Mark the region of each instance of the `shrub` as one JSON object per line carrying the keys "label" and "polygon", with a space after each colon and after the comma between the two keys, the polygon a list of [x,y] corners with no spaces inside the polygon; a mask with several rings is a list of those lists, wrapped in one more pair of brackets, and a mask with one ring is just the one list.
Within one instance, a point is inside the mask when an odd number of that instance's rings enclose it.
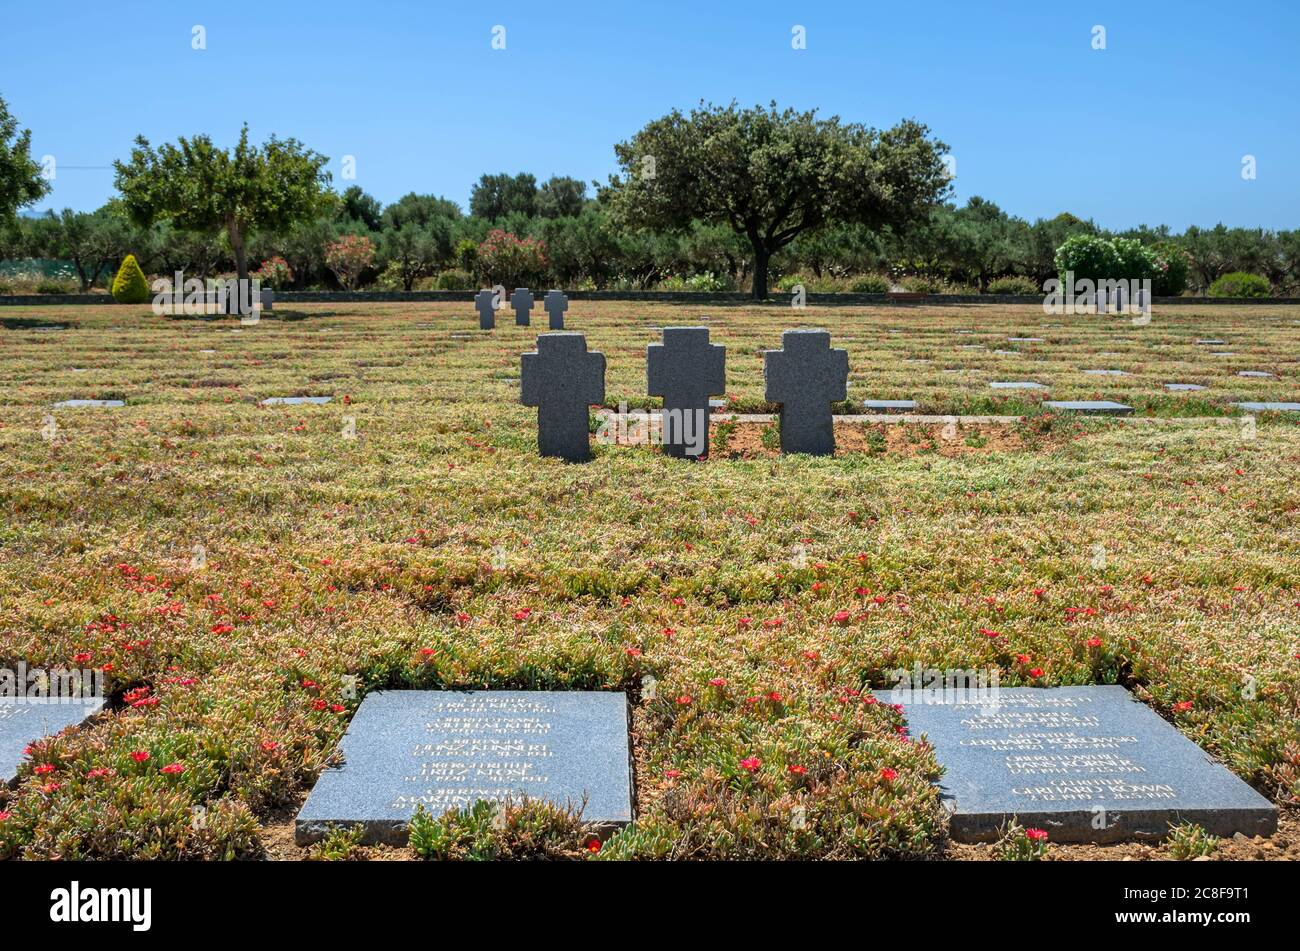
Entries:
{"label": "shrub", "polygon": [[989,294],[1019,295],[1030,296],[1044,293],[1032,279],[1022,276],[1005,276],[994,280],[989,283],[988,290]]}
{"label": "shrub", "polygon": [[436,276],[436,288],[442,290],[466,290],[473,289],[475,285],[473,275],[466,271],[457,269],[449,269],[442,272]]}
{"label": "shrub", "polygon": [[1157,256],[1155,250],[1134,239],[1122,238],[1115,238],[1110,242],[1116,258],[1116,271],[1105,277],[1123,280],[1151,280],[1153,284],[1158,271]]}
{"label": "shrub", "polygon": [[150,287],[134,255],[129,253],[122,263],[112,283],[111,293],[116,302],[126,304],[140,304],[149,302],[152,298]]}
{"label": "shrub", "polygon": [[933,279],[918,275],[903,277],[900,283],[907,292],[913,293],[934,294],[939,293],[940,287],[939,283]]}
{"label": "shrub", "polygon": [[374,262],[375,248],[369,237],[361,235],[346,235],[327,245],[325,251],[325,263],[338,279],[344,289],[350,291],[355,289],[363,272]]}
{"label": "shrub", "polygon": [[1155,246],[1157,268],[1153,283],[1153,294],[1161,296],[1177,296],[1182,294],[1188,285],[1190,269],[1190,261],[1186,252],[1172,243],[1162,243]]}
{"label": "shrub", "polygon": [[251,274],[253,278],[260,280],[262,286],[271,288],[278,291],[286,288],[293,282],[293,274],[287,262],[282,257],[276,256],[263,261],[259,269]]}
{"label": "shrub", "polygon": [[1069,237],[1055,252],[1054,263],[1060,279],[1064,282],[1068,273],[1072,274],[1074,280],[1088,279],[1093,281],[1119,278],[1120,257],[1111,242],[1099,236],[1088,234],[1076,234]]}
{"label": "shrub", "polygon": [[1230,298],[1260,298],[1269,296],[1271,292],[1271,285],[1265,277],[1244,272],[1233,272],[1222,276],[1212,283],[1208,291],[1209,297]]}
{"label": "shrub", "polygon": [[852,293],[884,294],[889,292],[892,286],[890,281],[886,276],[875,274],[868,274],[854,278],[848,287]]}
{"label": "shrub", "polygon": [[476,272],[485,285],[500,284],[505,287],[533,286],[541,282],[547,271],[546,244],[532,237],[521,239],[512,233],[494,228],[478,247]]}

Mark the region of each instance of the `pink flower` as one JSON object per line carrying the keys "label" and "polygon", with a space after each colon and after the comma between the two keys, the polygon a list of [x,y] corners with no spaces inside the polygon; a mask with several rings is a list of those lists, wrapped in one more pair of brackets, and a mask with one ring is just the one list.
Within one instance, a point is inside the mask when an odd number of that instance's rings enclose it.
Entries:
{"label": "pink flower", "polygon": [[756,772],[761,768],[762,762],[760,758],[756,756],[750,756],[739,761],[739,766],[752,774]]}
{"label": "pink flower", "polygon": [[130,753],[130,758],[137,763],[143,763],[148,761],[152,757],[148,751],[138,750]]}
{"label": "pink flower", "polygon": [[1045,842],[1048,838],[1048,834],[1045,830],[1037,828],[1025,829],[1026,838],[1033,842]]}

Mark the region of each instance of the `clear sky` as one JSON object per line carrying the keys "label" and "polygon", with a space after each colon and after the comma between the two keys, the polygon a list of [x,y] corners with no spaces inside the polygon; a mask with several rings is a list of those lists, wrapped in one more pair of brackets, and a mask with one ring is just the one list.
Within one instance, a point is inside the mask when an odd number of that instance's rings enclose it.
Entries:
{"label": "clear sky", "polygon": [[[1300,227],[1300,4],[1292,0],[1204,3],[1177,0],[841,2],[597,2],[249,2],[0,0],[0,92],[22,125],[33,129],[33,153],[56,157],[55,190],[38,207],[93,209],[113,195],[111,160],[126,157],[137,133],[156,143],[202,132],[227,146],[246,120],[255,139],[294,136],[330,158],[336,187],[357,183],[386,204],[411,190],[441,194],[465,205],[474,180],[483,172],[524,171],[604,180],[615,168],[612,144],[673,107],[688,108],[701,99],[811,108],[878,127],[915,116],[949,145],[956,162],[956,197],[979,194],[1028,219],[1068,210],[1115,229],[1143,223]],[[340,179],[345,155],[355,156],[356,182]],[[806,29],[806,50],[791,48],[795,25]],[[1245,155],[1255,156],[1257,178],[1241,177]],[[206,50],[192,49],[193,27],[206,30]],[[505,50],[492,49],[493,27],[505,27]],[[1105,27],[1105,50],[1093,49],[1095,26]]]}

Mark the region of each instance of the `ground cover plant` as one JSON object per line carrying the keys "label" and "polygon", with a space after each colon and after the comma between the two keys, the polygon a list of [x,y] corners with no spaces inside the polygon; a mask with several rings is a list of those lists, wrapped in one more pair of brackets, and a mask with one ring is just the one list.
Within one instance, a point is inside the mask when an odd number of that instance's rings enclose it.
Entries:
{"label": "ground cover plant", "polygon": [[[933,754],[889,703],[890,670],[913,666],[997,669],[1003,686],[1122,683],[1284,809],[1283,838],[1300,785],[1300,591],[1297,581],[1300,433],[1295,414],[1242,417],[1235,400],[1296,400],[1300,389],[1300,307],[1160,307],[1146,326],[1120,316],[1044,316],[1040,307],[713,308],[574,300],[566,320],[607,356],[607,408],[645,405],[645,347],[663,324],[706,324],[728,351],[728,406],[764,413],[761,354],[790,326],[824,326],[850,354],[849,412],[863,399],[917,399],[920,413],[1024,416],[1002,429],[964,423],[954,444],[933,424],[871,425],[836,458],[779,457],[748,424],[714,425],[714,456],[695,465],[642,446],[596,446],[589,465],[537,458],[535,411],[518,405],[519,358],[538,332],[506,320],[482,334],[469,304],[282,304],[258,324],[154,316],[147,306],[9,307],[0,316],[0,667],[91,667],[106,670],[113,708],[81,729],[32,746],[14,789],[0,790],[0,856],[246,858],[266,854],[269,828],[302,800],[367,691],[385,687],[627,690],[632,700],[637,822],[616,835],[592,841],[568,816],[523,804],[502,831],[472,815],[421,821],[414,855],[588,858],[927,857],[947,854]],[[1115,399],[1136,407],[1134,422],[1060,417],[1043,411],[1043,399]],[[125,399],[122,409],[52,410],[67,398]],[[258,406],[266,396],[331,395],[325,406]],[[305,857],[358,857],[343,831]],[[990,380],[1046,382],[1050,391],[993,391]],[[1168,392],[1166,382],[1201,383],[1201,392]]]}

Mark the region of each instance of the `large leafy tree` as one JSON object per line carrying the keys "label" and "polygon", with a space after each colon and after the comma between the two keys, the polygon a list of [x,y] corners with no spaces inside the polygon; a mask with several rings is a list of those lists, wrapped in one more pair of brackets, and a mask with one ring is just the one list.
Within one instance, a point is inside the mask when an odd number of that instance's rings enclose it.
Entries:
{"label": "large leafy tree", "polygon": [[87,291],[105,274],[111,274],[127,254],[133,251],[133,235],[127,222],[104,208],[92,213],[80,213],[66,208],[57,219],[58,228],[49,233],[49,242],[43,251],[49,256],[70,261],[75,269],[83,292]]}
{"label": "large leafy tree", "polygon": [[907,119],[885,132],[807,112],[758,107],[739,109],[734,102],[726,107],[703,104],[686,116],[677,110],[648,124],[629,140],[614,146],[622,175],[612,176],[606,192],[617,220],[634,227],[686,231],[694,221],[727,225],[750,242],[754,260],[753,296],[766,297],[770,257],[799,236],[839,222],[900,229],[920,218],[949,192],[949,176],[942,160],[946,146],[930,137],[928,127]]}
{"label": "large leafy tree", "polygon": [[138,137],[129,162],[115,161],[115,182],[129,215],[138,223],[146,226],[158,219],[168,219],[178,228],[199,232],[223,229],[229,241],[240,279],[248,278],[247,241],[256,230],[284,231],[327,211],[336,198],[328,188],[327,158],[304,147],[298,140],[272,137],[262,146],[249,145],[247,125],[243,126],[237,146],[230,150],[218,149],[206,134],[153,148],[144,137]]}
{"label": "large leafy tree", "polygon": [[495,222],[512,213],[533,217],[536,213],[537,189],[535,175],[524,173],[512,176],[507,173],[483,174],[472,190],[470,200],[470,211],[473,216]]}
{"label": "large leafy tree", "polygon": [[19,131],[17,121],[10,113],[4,100],[0,97],[0,225],[11,222],[18,210],[35,202],[50,191],[49,182],[42,176],[40,166],[30,156],[31,131],[26,129]]}

